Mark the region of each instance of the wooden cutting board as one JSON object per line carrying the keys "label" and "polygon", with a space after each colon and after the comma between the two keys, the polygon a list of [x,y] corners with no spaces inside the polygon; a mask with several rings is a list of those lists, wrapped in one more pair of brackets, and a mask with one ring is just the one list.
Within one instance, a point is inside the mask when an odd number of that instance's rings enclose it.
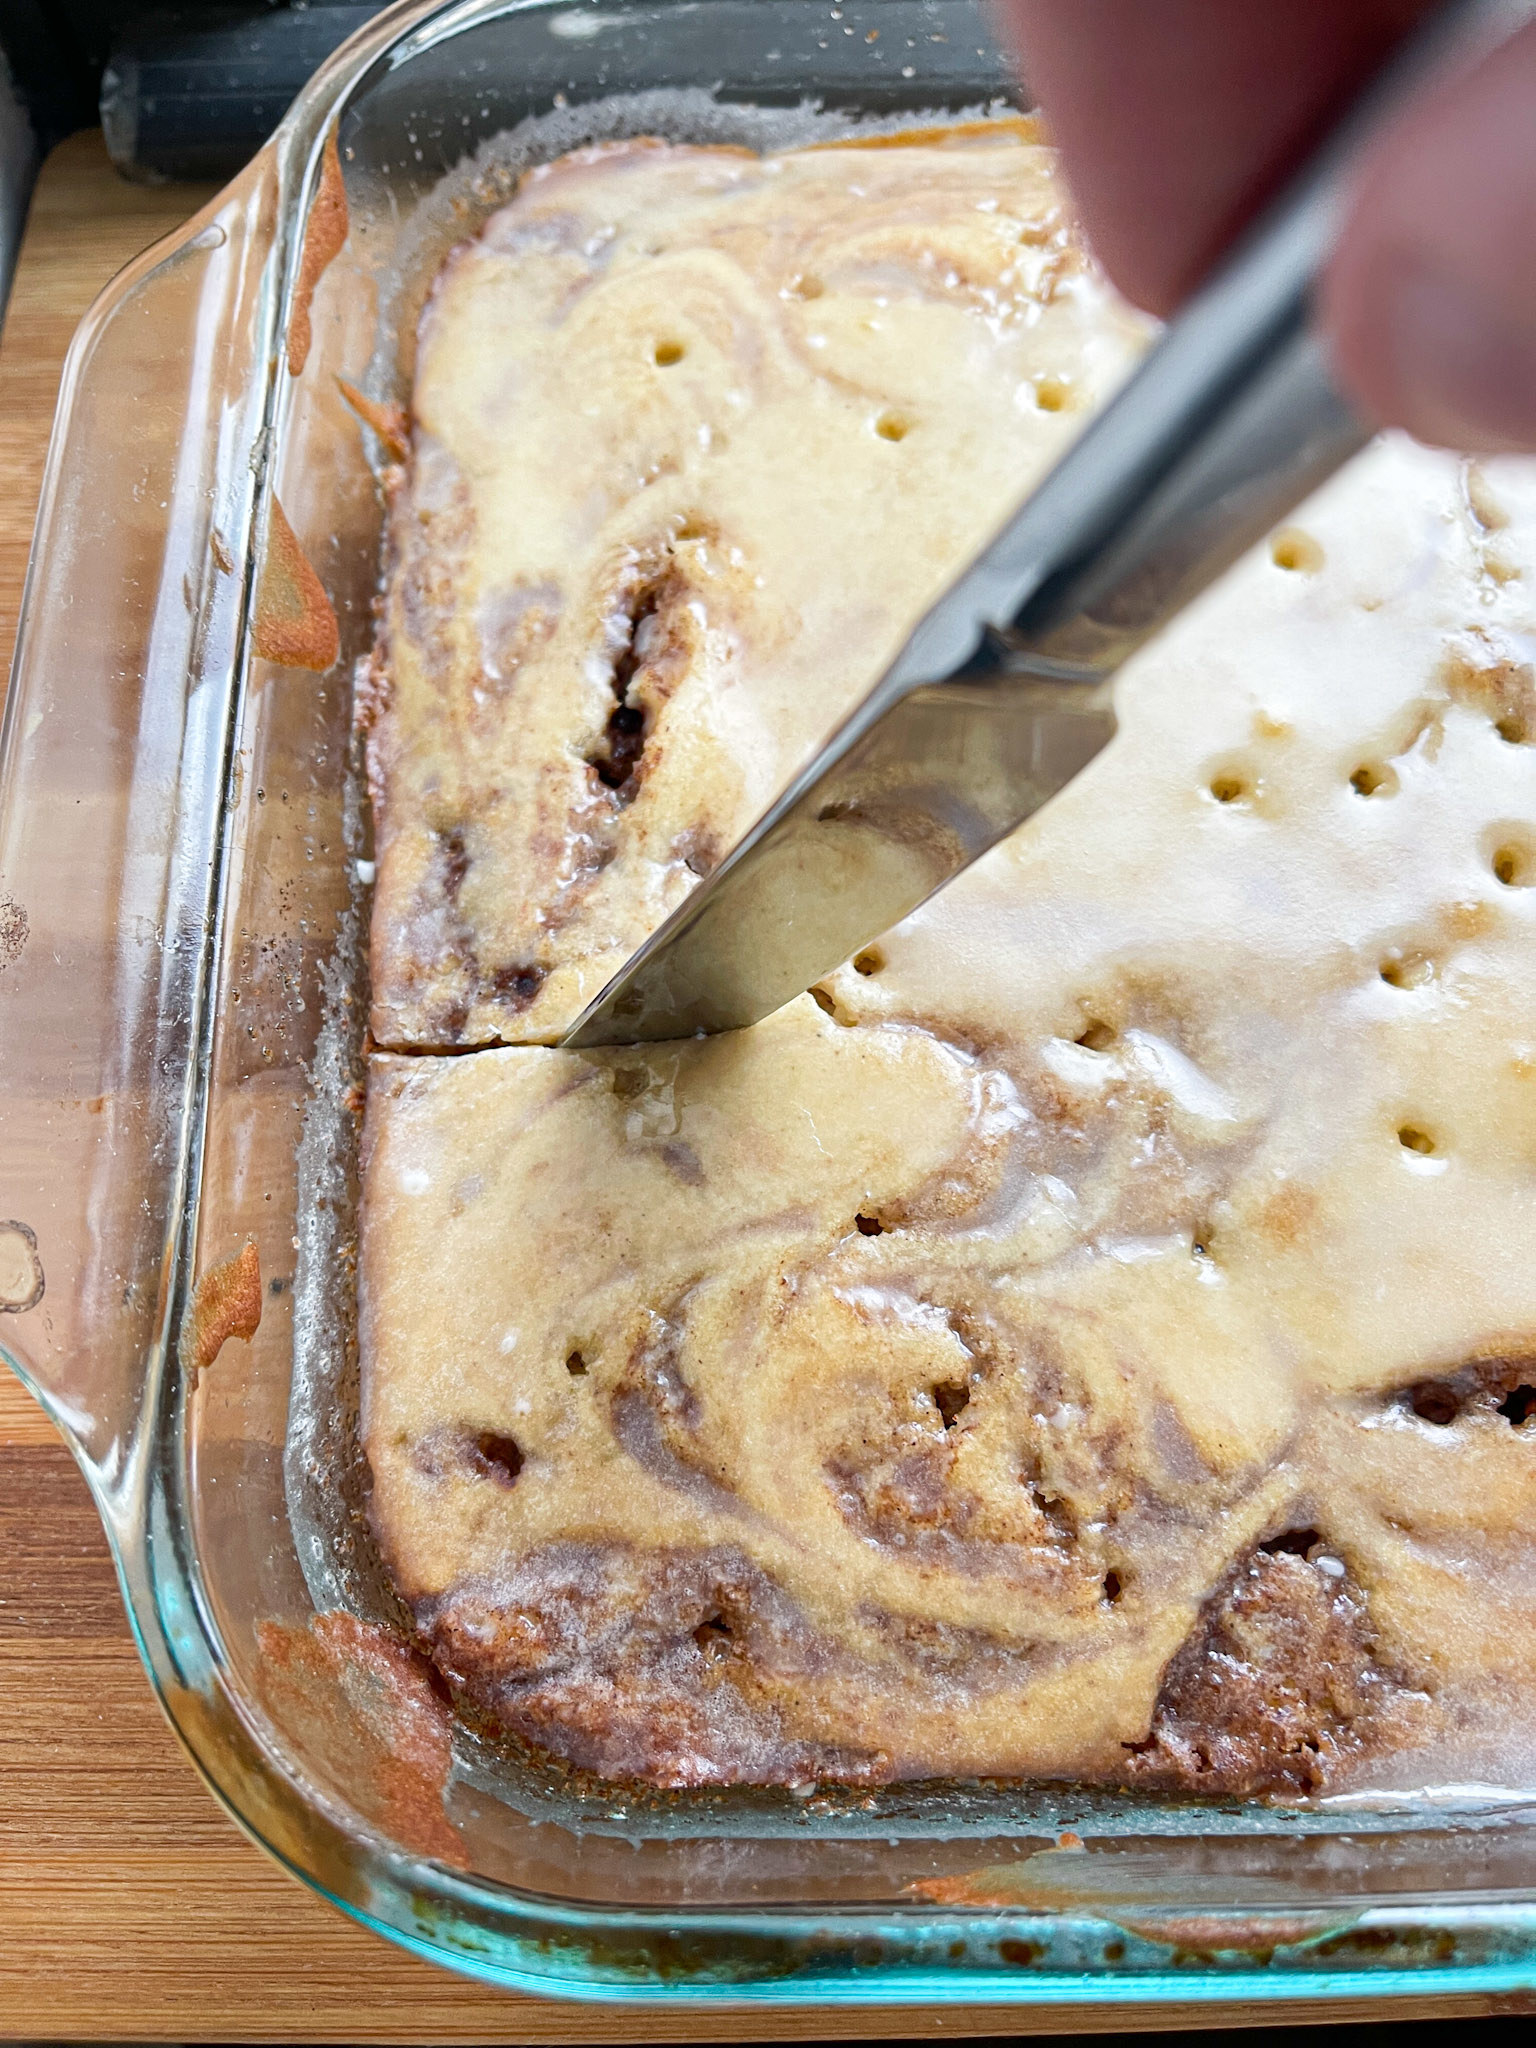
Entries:
{"label": "wooden cutting board", "polygon": [[[603,2007],[524,1998],[471,1985],[418,1961],[354,1925],[278,1869],[237,1832],[201,1786],[156,1707],[129,1636],[104,1538],[71,1456],[10,1376],[0,1369],[0,2038],[236,2041],[465,2042],[763,2040],[1108,2031],[1126,2024],[1122,2010],[996,2007],[877,2009]],[[181,222],[208,195],[198,187],[132,187],[117,180],[96,131],[72,137],[50,156],[37,187],[0,349],[0,675],[6,675],[61,360],[75,324],[101,286],[130,257]],[[1380,2010],[1342,2001],[1324,2006],[1167,2007],[1138,2023],[1163,2028],[1381,2017]],[[1534,1999],[1404,2000],[1393,2017],[1536,2011]]]}

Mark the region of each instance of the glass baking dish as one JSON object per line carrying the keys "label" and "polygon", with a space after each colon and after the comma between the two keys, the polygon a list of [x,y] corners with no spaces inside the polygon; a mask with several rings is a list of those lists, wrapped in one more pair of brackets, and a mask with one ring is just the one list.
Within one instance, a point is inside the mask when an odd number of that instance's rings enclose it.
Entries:
{"label": "glass baking dish", "polygon": [[[179,233],[128,268],[84,322],[65,371],[0,753],[0,1350],[69,1438],[101,1510],[145,1663],[175,1727],[214,1791],[249,1832],[298,1875],[374,1928],[442,1963],[522,1989],[619,1999],[1098,2003],[1514,1991],[1536,1985],[1536,1832],[1531,1805],[1464,1792],[1412,1805],[1272,1811],[978,1784],[853,1794],[622,1796],[494,1755],[453,1722],[422,1668],[395,1638],[359,1511],[352,1289],[355,1117],[369,841],[351,737],[349,665],[368,650],[382,516],[375,471],[408,380],[415,307],[441,252],[506,192],[518,166],[598,134],[667,132],[747,141],[792,131],[811,100],[837,118],[897,122],[1017,100],[1020,90],[976,0],[457,0],[408,0],[381,15],[325,66],[249,170]],[[338,377],[376,402],[366,432]]]}

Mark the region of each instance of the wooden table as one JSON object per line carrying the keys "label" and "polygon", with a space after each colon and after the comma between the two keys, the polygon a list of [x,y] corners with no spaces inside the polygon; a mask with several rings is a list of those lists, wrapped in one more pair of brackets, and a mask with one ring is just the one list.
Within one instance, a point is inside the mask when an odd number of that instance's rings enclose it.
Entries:
{"label": "wooden table", "polygon": [[[1114,2030],[1126,2022],[1115,2010],[986,2008],[873,2010],[609,2008],[524,1998],[475,1986],[419,1962],[354,1925],[278,1870],[241,1837],[198,1783],[156,1707],[135,1655],[100,1527],[70,1455],[11,1378],[0,1371],[0,2038],[393,2042],[764,2040]],[[60,363],[75,323],[114,270],[202,203],[198,187],[131,187],[117,180],[94,131],[65,141],[47,160],[36,192],[0,350],[0,675],[6,674]],[[1145,2023],[1166,2028],[1362,2017],[1361,2007],[1345,2005],[1164,2010]],[[1517,2010],[1509,1999],[1420,2000],[1393,2010],[1404,2018]]]}

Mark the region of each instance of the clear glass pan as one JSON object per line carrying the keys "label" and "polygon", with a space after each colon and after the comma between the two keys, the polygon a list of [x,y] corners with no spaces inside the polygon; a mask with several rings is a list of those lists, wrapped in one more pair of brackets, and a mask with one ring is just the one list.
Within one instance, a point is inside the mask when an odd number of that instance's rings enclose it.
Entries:
{"label": "clear glass pan", "polygon": [[[403,0],[326,66],[246,173],[182,231],[125,271],[83,324],[66,369],[0,753],[0,1351],[68,1435],[101,1509],[147,1668],[173,1722],[211,1786],[248,1831],[306,1881],[394,1939],[451,1966],[528,1990],[618,1998],[1097,2003],[1513,1991],[1536,1985],[1536,1833],[1527,1809],[1285,1813],[990,1788],[901,1788],[873,1797],[614,1798],[480,1752],[381,1629],[389,1610],[359,1529],[352,1436],[350,1082],[358,1052],[359,868],[368,851],[350,738],[349,664],[368,647],[382,514],[369,441],[336,384],[342,375],[384,400],[404,391],[413,305],[443,246],[504,190],[509,167],[593,134],[655,125],[748,137],[807,98],[859,118],[974,107],[1018,92],[976,0],[456,0]],[[283,597],[272,581],[279,503],[336,609],[342,658],[323,675],[261,657]],[[214,1306],[203,1277],[251,1241],[260,1260],[260,1328],[192,1372]],[[310,281],[332,128],[337,132],[351,237],[313,289],[313,347],[296,374],[288,345]],[[431,198],[466,153],[535,116],[537,126]],[[689,99],[594,104],[684,88]]]}

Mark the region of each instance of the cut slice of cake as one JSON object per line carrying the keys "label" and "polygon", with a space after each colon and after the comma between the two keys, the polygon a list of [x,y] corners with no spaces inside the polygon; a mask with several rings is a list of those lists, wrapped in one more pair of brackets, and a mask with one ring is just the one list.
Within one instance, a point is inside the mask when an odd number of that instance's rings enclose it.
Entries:
{"label": "cut slice of cake", "polygon": [[582,151],[527,175],[515,199],[447,261],[421,321],[408,463],[393,482],[385,625],[365,695],[379,870],[372,926],[373,1034],[383,1046],[439,1048],[551,1040],[728,848],[883,669],[921,613],[993,532],[1132,360],[1144,332],[1088,266],[1065,211],[1053,156],[1021,123],[992,123],[896,147],[823,147],[775,156],[637,142]]}

